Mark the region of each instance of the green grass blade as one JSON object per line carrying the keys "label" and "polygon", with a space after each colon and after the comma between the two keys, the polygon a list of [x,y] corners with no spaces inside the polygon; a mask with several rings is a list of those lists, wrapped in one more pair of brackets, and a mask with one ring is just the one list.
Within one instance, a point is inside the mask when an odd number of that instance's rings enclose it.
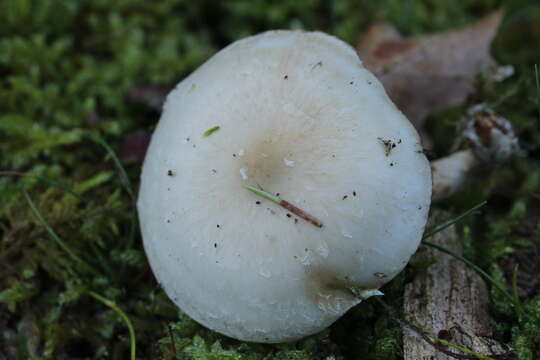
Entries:
{"label": "green grass blade", "polygon": [[514,304],[514,299],[503,286],[492,277],[478,266],[469,260],[464,257],[449,250],[437,244],[426,241],[422,241],[422,244],[429,246],[438,250],[444,253],[453,257],[469,266],[478,273],[499,290]]}
{"label": "green grass blade", "polygon": [[422,244],[429,246],[455,258],[469,266],[480,275],[486,279],[489,283],[500,291],[514,306],[519,315],[523,314],[520,302],[515,300],[514,296],[509,293],[506,288],[486,272],[471,261],[462,256],[451,251],[437,244],[425,240],[429,238],[460,221],[473,213],[473,212],[486,205],[487,201],[484,201],[474,206],[460,215],[440,225],[436,226],[434,230],[430,231],[422,237]]}
{"label": "green grass blade", "polygon": [[115,311],[125,323],[128,329],[130,340],[130,360],[136,360],[136,337],[134,328],[130,319],[125,312],[112,301],[100,295],[93,291],[89,291],[88,294],[108,307]]}
{"label": "green grass blade", "polygon": [[273,202],[279,205],[282,201],[282,199],[263,190],[253,187],[254,186],[245,185],[244,187],[248,190],[260,196]]}
{"label": "green grass blade", "polygon": [[463,353],[474,357],[481,360],[495,360],[494,358],[484,355],[481,354],[471,350],[469,348],[455,344],[440,338],[432,337],[432,341],[438,342],[444,345],[459,351]]}
{"label": "green grass blade", "polygon": [[29,205],[32,211],[38,220],[46,230],[47,232],[60,248],[66,252],[74,261],[78,263],[84,268],[90,272],[99,276],[99,272],[87,263],[81,258],[73,252],[69,246],[62,240],[50,226],[46,221],[26,190],[22,186],[21,188],[24,197]]}
{"label": "green grass blade", "polygon": [[22,172],[14,171],[6,170],[8,171],[0,171],[0,176],[13,176],[28,177],[32,177],[44,183],[54,187],[58,189],[75,197],[81,201],[85,202],[85,199],[66,185],[51,179],[37,175]]}
{"label": "green grass blade", "polygon": [[205,131],[203,134],[204,137],[207,137],[211,135],[215,132],[220,129],[220,126],[215,126]]}
{"label": "green grass blade", "polygon": [[484,206],[487,204],[487,201],[483,201],[455,218],[443,223],[443,224],[435,226],[436,227],[432,230],[431,230],[424,234],[422,240],[428,239],[429,238],[462,220],[471,214],[475,211]]}
{"label": "green grass blade", "polygon": [[518,275],[519,263],[514,266],[512,277],[512,293],[515,305],[516,304],[520,306],[518,307],[522,307],[518,292],[518,288],[517,281]]}
{"label": "green grass blade", "polygon": [[537,63],[536,65],[535,63],[535,79],[537,91],[537,108],[539,117],[540,119],[540,76]]}
{"label": "green grass blade", "polygon": [[102,138],[98,135],[94,133],[88,133],[90,138],[95,142],[102,146],[112,158],[119,175],[121,183],[130,197],[134,201],[135,197],[132,188],[132,186],[126,171],[122,164],[120,160],[110,145]]}

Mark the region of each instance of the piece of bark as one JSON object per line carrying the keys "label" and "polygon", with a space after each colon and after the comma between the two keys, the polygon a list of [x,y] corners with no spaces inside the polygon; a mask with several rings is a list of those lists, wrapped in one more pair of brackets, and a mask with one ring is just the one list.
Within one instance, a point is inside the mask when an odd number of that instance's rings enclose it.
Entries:
{"label": "piece of bark", "polygon": [[392,25],[385,23],[375,24],[362,35],[357,45],[357,50],[365,66],[376,75],[383,84],[390,97],[420,131],[427,116],[434,111],[463,103],[474,90],[474,80],[477,74],[496,65],[490,54],[490,47],[503,16],[503,11],[498,11],[470,26],[437,34],[411,38],[403,38]]}
{"label": "piece of bark", "polygon": [[[413,282],[406,286],[404,297],[404,311],[407,321],[421,329],[428,334],[468,348],[482,355],[494,354],[507,354],[506,359],[512,359],[513,354],[491,338],[492,330],[489,324],[488,304],[489,298],[486,284],[479,275],[462,262],[433,248],[422,245],[412,259],[412,263],[432,258],[436,258],[436,263],[432,264],[426,271],[416,276]],[[441,352],[411,331],[405,331],[404,336],[404,360],[448,360],[453,358]],[[462,249],[458,241],[456,229],[452,226],[432,237],[429,241],[437,244],[457,254],[462,254]],[[431,226],[440,222],[444,218],[449,218],[439,211],[430,217]],[[447,350],[459,353],[456,349],[447,348]]]}

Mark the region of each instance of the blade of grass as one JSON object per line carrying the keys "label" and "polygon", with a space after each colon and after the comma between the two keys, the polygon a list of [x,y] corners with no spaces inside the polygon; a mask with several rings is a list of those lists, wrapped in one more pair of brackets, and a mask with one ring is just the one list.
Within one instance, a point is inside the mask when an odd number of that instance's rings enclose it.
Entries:
{"label": "blade of grass", "polygon": [[104,297],[93,291],[88,291],[88,294],[108,307],[115,311],[125,323],[128,329],[130,340],[130,360],[136,360],[136,339],[135,332],[134,328],[130,319],[125,312],[112,301]]}
{"label": "blade of grass", "polygon": [[520,264],[516,264],[513,270],[512,281],[512,293],[514,300],[515,304],[517,304],[521,307],[522,305],[519,296],[518,291],[517,280],[519,265]]}
{"label": "blade of grass", "polygon": [[426,241],[422,241],[422,244],[429,246],[438,250],[446,254],[451,256],[464,263],[470,267],[483,277],[495,287],[509,299],[514,304],[514,299],[502,285],[487,273],[475,264],[469,260],[464,257],[449,250],[437,244]]}
{"label": "blade of grass", "polygon": [[100,250],[96,244],[96,242],[90,242],[89,245],[93,252],[94,259],[95,263],[99,264],[104,271],[112,277],[115,274],[117,274],[117,270],[114,270],[109,266],[105,257]]}
{"label": "blade of grass", "polygon": [[220,129],[220,126],[215,126],[205,131],[203,134],[204,137],[207,137],[211,135],[216,131]]}
{"label": "blade of grass", "polygon": [[439,232],[444,230],[449,227],[462,220],[471,214],[475,211],[484,206],[487,204],[487,200],[482,202],[474,206],[457,217],[448,221],[447,221],[440,225],[436,225],[434,229],[429,231],[425,234],[423,236],[422,240],[424,240],[433,236]]}
{"label": "blade of grass", "polygon": [[521,78],[513,84],[513,86],[499,96],[491,103],[487,103],[486,106],[494,110],[496,109],[504,103],[509,99],[515,96],[523,85],[525,81],[525,78]]}
{"label": "blade of grass", "polygon": [[535,79],[537,91],[537,108],[539,117],[540,119],[540,76],[537,63],[536,65],[535,63]]}
{"label": "blade of grass", "polygon": [[469,348],[452,343],[443,339],[433,337],[432,340],[436,342],[438,342],[446,346],[454,349],[459,351],[463,353],[474,357],[481,360],[495,360],[494,358],[484,355],[481,354],[471,350]]}
{"label": "blade of grass", "polygon": [[244,188],[256,194],[279,205],[282,203],[282,199],[261,189],[258,189],[254,187],[249,185],[245,185]]}
{"label": "blade of grass", "polygon": [[120,179],[121,183],[133,202],[135,199],[130,180],[125,169],[122,164],[120,160],[110,145],[102,138],[98,135],[94,133],[88,133],[90,139],[103,147],[107,152],[112,159],[119,174]]}
{"label": "blade of grass", "polygon": [[127,248],[129,249],[133,248],[133,247],[138,229],[138,220],[137,215],[134,211],[131,215],[129,223],[129,231],[126,244]]}
{"label": "blade of grass", "polygon": [[28,177],[32,177],[44,183],[54,187],[75,197],[81,201],[85,202],[85,199],[80,195],[67,186],[56,181],[48,178],[37,175],[30,174],[22,172],[16,171],[6,170],[8,171],[0,171],[0,176],[13,176]]}
{"label": "blade of grass", "polygon": [[469,216],[475,211],[488,203],[484,201],[479,203],[455,218],[435,227],[435,229],[424,235],[422,240],[422,244],[429,246],[455,258],[464,263],[470,267],[489,282],[493,286],[498,290],[508,299],[509,299],[514,306],[519,316],[523,314],[522,308],[520,303],[515,301],[514,297],[495,279],[482,269],[471,261],[462,256],[451,251],[437,244],[424,240],[429,238]]}
{"label": "blade of grass", "polygon": [[47,232],[60,248],[66,252],[74,261],[78,263],[86,270],[96,275],[101,274],[81,258],[73,252],[70,248],[56,233],[49,225],[44,218],[33,201],[30,197],[27,191],[21,186],[21,190],[23,195],[30,207],[32,211],[38,220]]}

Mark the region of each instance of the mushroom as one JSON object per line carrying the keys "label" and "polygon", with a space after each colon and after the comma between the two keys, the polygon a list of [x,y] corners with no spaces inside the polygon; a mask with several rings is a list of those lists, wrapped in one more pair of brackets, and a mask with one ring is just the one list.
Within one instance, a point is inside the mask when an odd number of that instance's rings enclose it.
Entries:
{"label": "mushroom", "polygon": [[390,100],[380,82],[365,68],[352,48],[336,38],[319,32],[289,31],[270,31],[235,42],[219,52],[179,84],[168,96],[144,162],[138,208],[145,249],[155,276],[168,295],[181,310],[200,323],[218,332],[240,340],[271,343],[291,341],[321,331],[366,297],[382,294],[378,289],[402,270],[419,245],[426,222],[431,199],[431,171],[416,130]]}
{"label": "mushroom", "polygon": [[470,107],[466,119],[462,122],[457,147],[461,141],[466,148],[455,152],[445,157],[431,162],[433,181],[433,201],[443,200],[458,192],[467,184],[478,170],[488,169],[506,161],[513,155],[521,152],[518,139],[509,120],[497,114],[482,104]]}

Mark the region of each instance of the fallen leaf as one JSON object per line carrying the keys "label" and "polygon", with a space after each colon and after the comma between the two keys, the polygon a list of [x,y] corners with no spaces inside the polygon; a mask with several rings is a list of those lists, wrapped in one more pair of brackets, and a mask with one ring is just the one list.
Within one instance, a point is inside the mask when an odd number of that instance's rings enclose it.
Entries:
{"label": "fallen leaf", "polygon": [[393,26],[387,23],[376,23],[362,35],[357,46],[357,50],[366,67],[376,75],[385,87],[390,97],[420,131],[427,116],[432,112],[454,105],[462,104],[474,89],[474,79],[477,74],[497,65],[490,53],[490,47],[503,16],[503,11],[498,11],[471,25],[458,29],[437,34],[411,38],[403,38]]}

